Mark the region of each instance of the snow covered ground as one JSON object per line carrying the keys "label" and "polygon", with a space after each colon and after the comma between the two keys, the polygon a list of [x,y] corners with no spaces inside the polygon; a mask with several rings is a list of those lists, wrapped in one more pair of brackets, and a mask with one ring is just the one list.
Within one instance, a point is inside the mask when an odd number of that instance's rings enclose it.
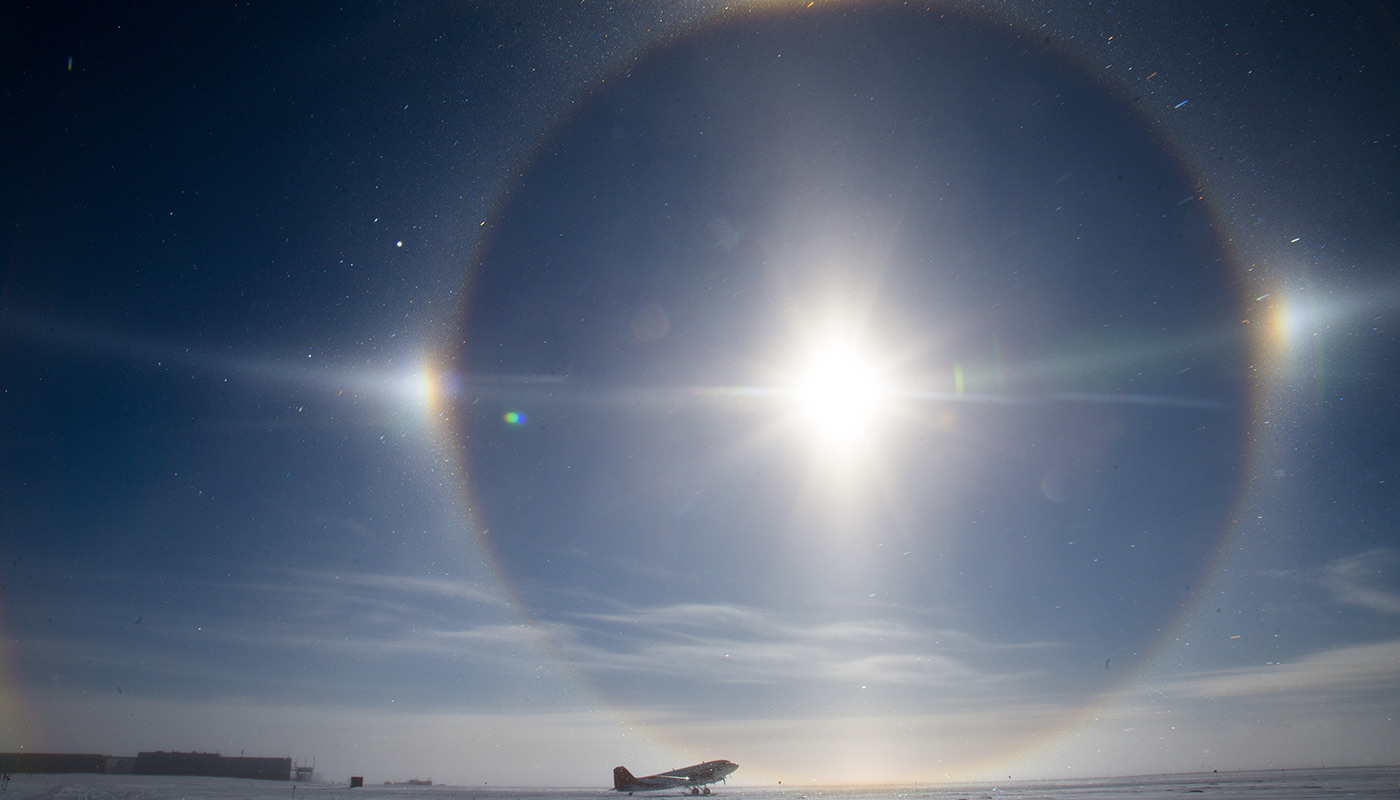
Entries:
{"label": "snow covered ground", "polygon": [[[1362,798],[1400,798],[1400,767],[1243,772],[1051,781],[1010,781],[988,784],[858,787],[717,787],[714,800],[1065,800],[1178,800],[1197,795],[1206,800],[1299,800],[1335,797]],[[604,788],[543,789],[447,786],[430,787],[369,785],[353,789],[344,784],[275,782],[237,779],[69,774],[65,775],[15,775],[0,800],[314,800],[602,800],[621,796]],[[637,797],[674,798],[679,794],[666,792]]]}

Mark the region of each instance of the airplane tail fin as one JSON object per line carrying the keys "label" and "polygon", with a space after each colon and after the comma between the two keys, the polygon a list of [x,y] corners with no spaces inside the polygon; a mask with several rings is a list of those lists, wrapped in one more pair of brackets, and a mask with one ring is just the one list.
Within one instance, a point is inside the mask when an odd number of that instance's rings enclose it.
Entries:
{"label": "airplane tail fin", "polygon": [[624,790],[636,783],[636,779],[625,766],[618,766],[613,770],[614,784],[615,790]]}

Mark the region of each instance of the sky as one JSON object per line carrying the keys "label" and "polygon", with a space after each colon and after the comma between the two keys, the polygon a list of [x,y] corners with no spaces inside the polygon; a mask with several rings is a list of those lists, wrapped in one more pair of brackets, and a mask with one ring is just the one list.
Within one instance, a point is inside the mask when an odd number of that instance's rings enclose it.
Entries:
{"label": "sky", "polygon": [[316,4],[9,4],[0,25],[0,752],[209,751],[313,760],[326,778],[605,788],[616,764],[642,775],[719,757],[740,763],[736,785],[923,782],[1396,763],[1400,737],[1400,432],[1396,426],[1400,220],[1400,17],[1379,3],[746,2]]}

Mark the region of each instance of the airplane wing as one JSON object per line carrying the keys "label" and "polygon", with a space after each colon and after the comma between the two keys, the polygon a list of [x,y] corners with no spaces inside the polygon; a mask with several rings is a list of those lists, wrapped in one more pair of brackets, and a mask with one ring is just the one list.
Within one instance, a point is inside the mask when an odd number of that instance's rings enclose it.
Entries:
{"label": "airplane wing", "polygon": [[674,771],[670,773],[663,773],[638,779],[639,781],[654,784],[659,788],[666,788],[676,786],[683,786],[687,785],[691,782],[688,776],[674,773],[678,771]]}
{"label": "airplane wing", "polygon": [[691,785],[702,785],[723,780],[729,774],[737,769],[737,765],[725,760],[717,760],[678,769],[663,773],[652,777],[673,778],[683,779]]}

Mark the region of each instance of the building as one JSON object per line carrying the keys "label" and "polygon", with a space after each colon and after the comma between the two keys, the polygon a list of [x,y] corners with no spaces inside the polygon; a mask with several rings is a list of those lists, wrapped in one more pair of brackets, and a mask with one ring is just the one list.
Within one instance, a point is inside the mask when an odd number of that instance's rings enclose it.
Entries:
{"label": "building", "polygon": [[0,773],[43,774],[86,773],[103,773],[107,771],[108,757],[104,755],[80,754],[26,753],[0,753]]}
{"label": "building", "polygon": [[39,774],[77,773],[159,775],[243,778],[289,781],[292,777],[292,758],[224,757],[216,753],[140,752],[136,757],[88,754],[16,753],[0,753],[0,773]]}
{"label": "building", "polygon": [[292,758],[236,757],[224,757],[219,754],[192,752],[188,753],[156,751],[137,753],[133,773],[140,775],[167,775],[244,778],[288,781],[292,777]]}

